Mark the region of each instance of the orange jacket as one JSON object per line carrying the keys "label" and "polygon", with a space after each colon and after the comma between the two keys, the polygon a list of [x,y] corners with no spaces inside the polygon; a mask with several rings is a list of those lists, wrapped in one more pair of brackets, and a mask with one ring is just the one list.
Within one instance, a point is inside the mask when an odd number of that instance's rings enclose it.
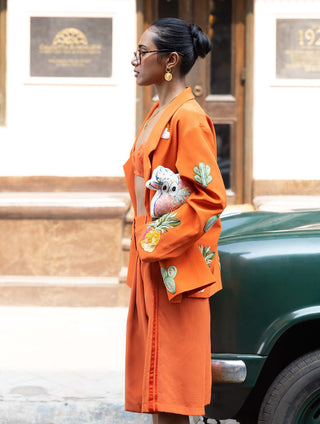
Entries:
{"label": "orange jacket", "polygon": [[[183,294],[194,297],[208,297],[222,288],[217,247],[221,229],[220,216],[226,205],[226,194],[222,178],[216,160],[216,145],[215,134],[212,122],[195,100],[190,88],[187,88],[172,101],[161,115],[148,140],[144,152],[144,176],[145,182],[150,178],[154,169],[160,165],[179,173],[181,178],[193,191],[186,203],[174,211],[152,222],[150,211],[150,201],[155,192],[145,188],[145,206],[147,214],[135,218],[129,263],[127,285],[132,286],[130,281],[137,254],[143,262],[159,262],[169,301],[180,302]],[[135,212],[136,212],[133,165],[130,157],[124,166],[127,184]],[[145,123],[158,105],[157,102],[146,118]]]}

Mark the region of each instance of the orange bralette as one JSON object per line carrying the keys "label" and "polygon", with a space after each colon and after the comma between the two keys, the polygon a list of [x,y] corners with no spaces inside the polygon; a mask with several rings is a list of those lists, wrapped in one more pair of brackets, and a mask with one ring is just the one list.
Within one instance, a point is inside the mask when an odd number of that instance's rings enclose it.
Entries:
{"label": "orange bralette", "polygon": [[142,142],[140,145],[133,150],[132,151],[132,159],[134,171],[134,174],[140,176],[140,177],[144,177],[143,160],[143,154],[146,142]]}

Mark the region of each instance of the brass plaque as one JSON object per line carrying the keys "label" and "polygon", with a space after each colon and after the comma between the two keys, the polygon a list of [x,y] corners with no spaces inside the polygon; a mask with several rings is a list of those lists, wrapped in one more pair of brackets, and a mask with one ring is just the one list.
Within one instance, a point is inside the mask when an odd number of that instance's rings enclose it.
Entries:
{"label": "brass plaque", "polygon": [[276,78],[311,79],[320,79],[320,19],[277,19],[276,24]]}
{"label": "brass plaque", "polygon": [[31,17],[30,28],[30,76],[35,77],[73,77],[110,78],[112,75],[112,18],[108,17],[104,18],[86,17],[82,18],[78,17]]}

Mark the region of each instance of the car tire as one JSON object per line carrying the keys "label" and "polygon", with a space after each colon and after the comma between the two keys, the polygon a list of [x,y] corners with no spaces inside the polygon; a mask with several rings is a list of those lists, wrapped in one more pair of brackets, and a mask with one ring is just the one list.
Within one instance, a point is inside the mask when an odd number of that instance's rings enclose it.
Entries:
{"label": "car tire", "polygon": [[257,424],[315,424],[320,423],[320,350],[318,350],[307,354],[299,358],[286,367],[278,376],[272,384],[266,394],[262,403]]}

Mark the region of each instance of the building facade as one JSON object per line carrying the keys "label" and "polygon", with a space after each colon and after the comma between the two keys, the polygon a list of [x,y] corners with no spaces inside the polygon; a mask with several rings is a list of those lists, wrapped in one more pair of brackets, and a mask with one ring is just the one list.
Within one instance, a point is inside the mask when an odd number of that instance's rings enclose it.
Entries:
{"label": "building facade", "polygon": [[69,304],[108,304],[105,288],[118,284],[125,274],[130,222],[130,206],[122,169],[139,126],[154,100],[153,89],[136,87],[130,62],[140,34],[154,20],[160,17],[175,16],[200,25],[212,41],[212,54],[207,58],[198,60],[187,81],[199,102],[214,122],[217,135],[219,163],[227,189],[229,205],[250,204],[259,209],[285,206],[320,207],[320,174],[318,166],[318,148],[320,137],[317,101],[320,95],[320,0],[90,0],[73,1],[69,0],[0,0],[0,227],[0,284],[3,288],[1,302]]}

